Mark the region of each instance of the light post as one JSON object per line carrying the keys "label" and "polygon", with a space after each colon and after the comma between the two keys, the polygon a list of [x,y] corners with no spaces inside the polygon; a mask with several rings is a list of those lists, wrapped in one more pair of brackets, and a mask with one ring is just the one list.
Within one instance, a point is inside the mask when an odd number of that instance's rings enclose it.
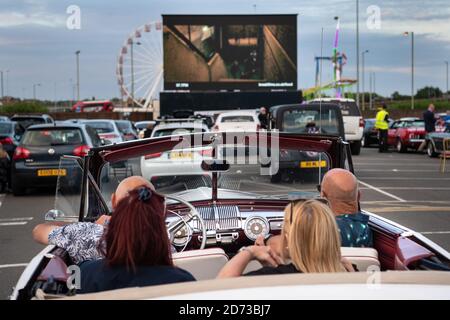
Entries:
{"label": "light post", "polygon": [[448,72],[449,62],[447,61],[445,61],[446,67],[446,89],[445,96],[447,96],[448,98],[449,93],[448,80],[449,70]]}
{"label": "light post", "polygon": [[414,32],[404,32],[404,36],[408,36],[411,35],[411,109],[414,109]]}
{"label": "light post", "polygon": [[362,52],[362,109],[365,110],[365,54],[370,52],[368,51],[370,50],[366,50]]}
{"label": "light post", "polygon": [[[131,37],[128,41],[128,42],[130,45],[130,54],[131,72],[131,88],[132,108],[134,109],[135,104],[134,102],[135,90],[134,67],[134,55],[133,50],[134,46],[134,42],[132,38]],[[141,43],[140,42],[136,42],[136,45],[141,45]]]}
{"label": "light post", "polygon": [[80,83],[79,66],[79,58],[80,50],[79,50],[75,52],[76,56],[76,60],[77,74],[77,101],[80,101]]}
{"label": "light post", "polygon": [[360,82],[359,55],[360,50],[359,45],[359,0],[356,0],[356,56],[357,62],[356,60],[357,66],[357,103],[359,107],[360,105]]}
{"label": "light post", "polygon": [[4,90],[3,79],[3,75],[4,71],[1,70],[0,72],[1,80],[1,99],[3,102],[4,94]]}
{"label": "light post", "polygon": [[36,86],[41,86],[41,84],[39,83],[37,84],[33,84],[33,100],[36,100]]}

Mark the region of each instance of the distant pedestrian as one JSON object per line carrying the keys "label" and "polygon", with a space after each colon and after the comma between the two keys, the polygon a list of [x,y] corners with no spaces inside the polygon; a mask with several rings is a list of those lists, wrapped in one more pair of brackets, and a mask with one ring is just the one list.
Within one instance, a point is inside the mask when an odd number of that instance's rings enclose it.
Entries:
{"label": "distant pedestrian", "polygon": [[261,107],[260,110],[260,114],[259,112],[258,118],[260,122],[261,129],[265,129],[267,130],[269,126],[269,115],[266,107]]}
{"label": "distant pedestrian", "polygon": [[10,167],[10,159],[8,154],[3,148],[3,146],[0,142],[0,193],[5,193],[8,188],[9,177]]}
{"label": "distant pedestrian", "polygon": [[428,108],[423,114],[423,118],[425,125],[425,130],[426,134],[425,139],[419,147],[417,151],[421,151],[427,148],[429,140],[428,135],[431,133],[436,131],[436,123],[438,119],[437,118],[435,114],[435,107],[433,104],[429,104]]}
{"label": "distant pedestrian", "polygon": [[389,118],[389,114],[386,109],[388,109],[387,108],[386,104],[383,104],[381,108],[378,112],[376,116],[375,127],[378,131],[379,143],[379,152],[384,152],[388,150],[388,143],[387,145],[388,135],[389,124],[388,122]]}
{"label": "distant pedestrian", "polygon": [[423,114],[423,119],[425,123],[425,130],[427,134],[431,133],[436,131],[436,123],[437,119],[435,113],[435,106],[432,104],[430,104],[428,108]]}

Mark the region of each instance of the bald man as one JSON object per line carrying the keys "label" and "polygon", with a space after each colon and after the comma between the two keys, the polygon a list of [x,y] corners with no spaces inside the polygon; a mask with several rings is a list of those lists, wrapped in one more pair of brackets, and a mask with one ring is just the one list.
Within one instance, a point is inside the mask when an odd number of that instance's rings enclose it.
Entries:
{"label": "bald man", "polygon": [[[346,247],[373,247],[372,233],[368,225],[369,220],[369,216],[359,212],[359,205],[360,193],[358,187],[358,182],[356,178],[350,171],[337,168],[329,171],[324,175],[321,185],[321,197],[326,198],[332,210],[335,215],[337,224],[340,231],[341,239],[341,246]],[[280,243],[281,236],[272,236],[266,243],[278,252]],[[256,245],[264,245],[264,239],[258,238]]]}
{"label": "bald man", "polygon": [[373,247],[372,233],[368,225],[369,220],[369,216],[360,212],[359,207],[360,194],[356,177],[350,171],[337,168],[331,170],[325,174],[321,184],[321,196],[327,199],[336,217],[336,221],[341,235],[341,245],[344,247]]}
{"label": "bald man", "polygon": [[[103,215],[95,223],[89,222],[79,222],[70,224],[58,223],[45,223],[37,225],[33,231],[33,238],[39,243],[46,245],[54,245],[65,249],[76,265],[87,260],[94,260],[103,258],[103,255],[99,252],[98,247],[104,231],[107,224],[111,216]],[[129,194],[130,191],[142,186],[148,187],[154,190],[154,186],[147,180],[140,176],[132,176],[121,181],[112,195],[111,198],[112,211],[116,208],[118,203]]]}

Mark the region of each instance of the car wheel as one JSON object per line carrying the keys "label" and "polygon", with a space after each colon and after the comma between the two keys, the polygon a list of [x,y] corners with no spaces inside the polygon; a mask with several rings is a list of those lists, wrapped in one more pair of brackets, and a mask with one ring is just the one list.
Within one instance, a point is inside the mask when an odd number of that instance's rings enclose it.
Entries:
{"label": "car wheel", "polygon": [[17,180],[12,179],[11,187],[13,195],[16,196],[21,196],[25,194],[26,189],[16,181]]}
{"label": "car wheel", "polygon": [[399,153],[403,153],[406,152],[406,148],[407,149],[403,144],[399,138],[397,141],[396,148]]}
{"label": "car wheel", "polygon": [[356,141],[351,144],[351,151],[352,155],[359,155],[361,150],[361,141]]}
{"label": "car wheel", "polygon": [[438,155],[438,153],[436,153],[434,147],[433,143],[431,143],[431,140],[428,144],[427,151],[428,156],[431,158],[437,157]]}

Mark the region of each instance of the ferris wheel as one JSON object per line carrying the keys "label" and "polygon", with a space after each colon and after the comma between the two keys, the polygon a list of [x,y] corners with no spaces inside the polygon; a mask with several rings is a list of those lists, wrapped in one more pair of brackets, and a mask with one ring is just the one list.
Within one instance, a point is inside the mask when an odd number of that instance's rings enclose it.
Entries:
{"label": "ferris wheel", "polygon": [[159,100],[159,93],[163,87],[163,60],[162,37],[162,22],[151,22],[141,26],[133,31],[125,41],[120,50],[116,72],[121,93],[123,100],[144,108],[152,108],[154,100]]}

